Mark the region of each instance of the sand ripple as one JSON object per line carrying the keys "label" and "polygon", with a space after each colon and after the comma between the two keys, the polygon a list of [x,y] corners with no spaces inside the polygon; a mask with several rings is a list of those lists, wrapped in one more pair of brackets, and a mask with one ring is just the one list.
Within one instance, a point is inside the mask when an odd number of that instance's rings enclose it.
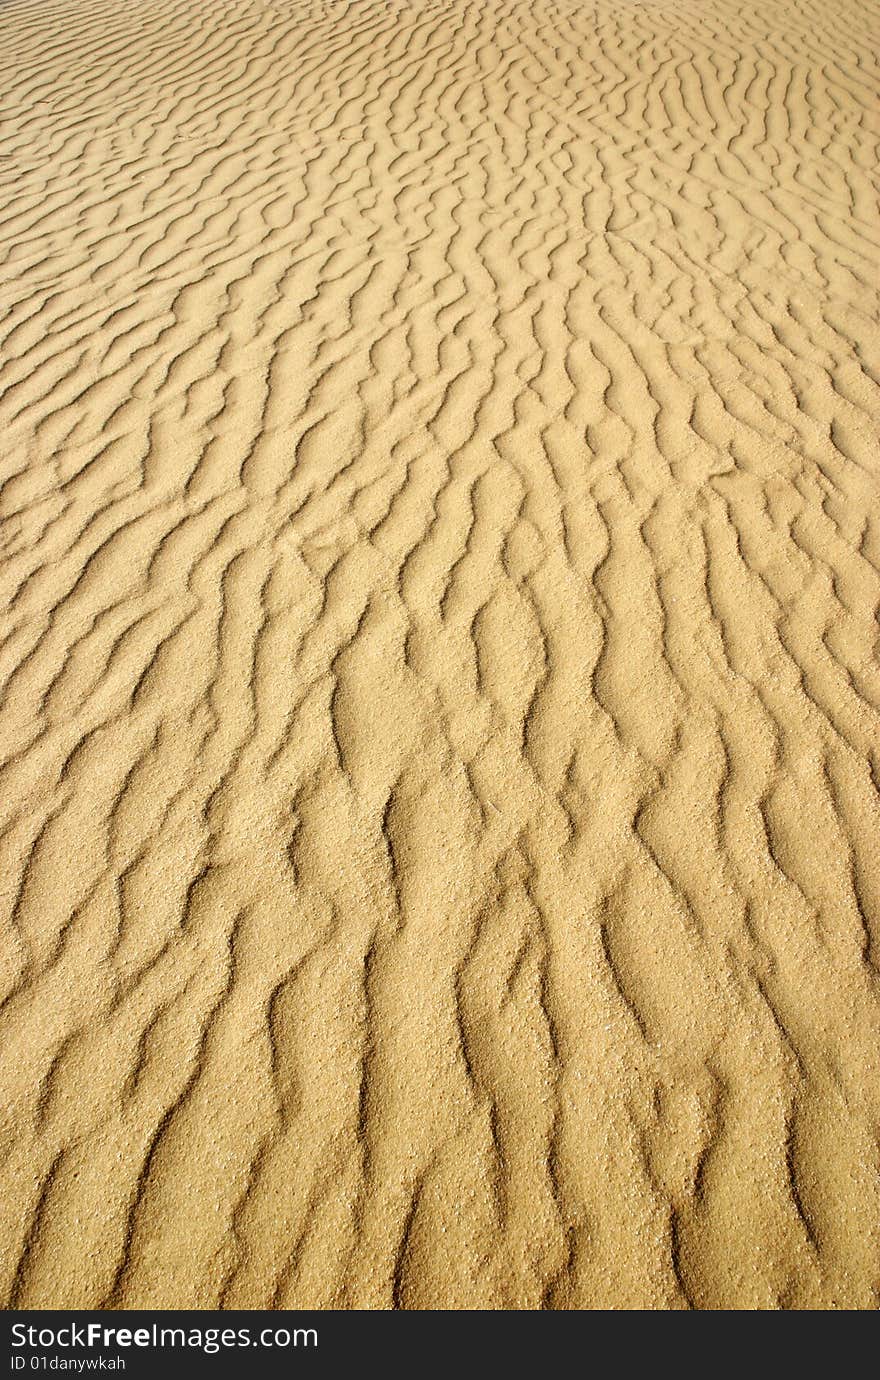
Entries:
{"label": "sand ripple", "polygon": [[868,1309],[878,1305],[878,706],[876,620],[880,582],[876,0],[202,0],[11,0],[0,8],[2,324],[0,328],[0,885],[0,1295],[18,1307]]}

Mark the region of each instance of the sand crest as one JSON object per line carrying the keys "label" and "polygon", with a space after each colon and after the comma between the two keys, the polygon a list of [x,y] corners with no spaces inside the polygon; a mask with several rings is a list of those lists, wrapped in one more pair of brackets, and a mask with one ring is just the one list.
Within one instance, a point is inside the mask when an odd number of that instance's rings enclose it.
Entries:
{"label": "sand crest", "polygon": [[0,7],[0,887],[0,1297],[20,1308],[874,1309],[879,1301],[878,1049],[880,472],[876,0],[142,0],[9,0]]}

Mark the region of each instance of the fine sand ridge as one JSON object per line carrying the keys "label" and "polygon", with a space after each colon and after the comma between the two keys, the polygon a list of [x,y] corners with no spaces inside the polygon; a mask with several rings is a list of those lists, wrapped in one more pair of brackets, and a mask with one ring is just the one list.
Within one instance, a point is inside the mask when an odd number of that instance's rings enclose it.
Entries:
{"label": "fine sand ridge", "polygon": [[880,576],[876,0],[481,0],[142,0],[9,0],[1,6],[0,645],[0,1294],[14,1307],[873,1309],[880,1280],[878,937],[880,849],[877,623]]}

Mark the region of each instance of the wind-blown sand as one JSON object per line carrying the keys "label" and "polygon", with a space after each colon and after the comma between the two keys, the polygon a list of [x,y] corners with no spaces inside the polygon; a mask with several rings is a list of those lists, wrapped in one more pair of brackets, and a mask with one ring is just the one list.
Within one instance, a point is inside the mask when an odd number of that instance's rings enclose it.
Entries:
{"label": "wind-blown sand", "polygon": [[880,460],[878,456],[876,5],[872,0],[480,0],[211,0],[10,0],[1,7],[2,456],[0,1234],[3,1298],[21,1308],[872,1309],[879,1301],[878,1051]]}

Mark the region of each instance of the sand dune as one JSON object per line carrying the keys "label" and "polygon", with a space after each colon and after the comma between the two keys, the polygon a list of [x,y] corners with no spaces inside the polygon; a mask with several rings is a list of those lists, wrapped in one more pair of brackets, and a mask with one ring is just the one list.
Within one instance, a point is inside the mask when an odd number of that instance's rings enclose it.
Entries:
{"label": "sand dune", "polygon": [[878,934],[880,840],[877,625],[880,572],[876,0],[217,0],[10,0],[0,7],[2,638],[0,645],[0,994],[0,1295],[17,1308],[872,1309],[880,1281]]}

